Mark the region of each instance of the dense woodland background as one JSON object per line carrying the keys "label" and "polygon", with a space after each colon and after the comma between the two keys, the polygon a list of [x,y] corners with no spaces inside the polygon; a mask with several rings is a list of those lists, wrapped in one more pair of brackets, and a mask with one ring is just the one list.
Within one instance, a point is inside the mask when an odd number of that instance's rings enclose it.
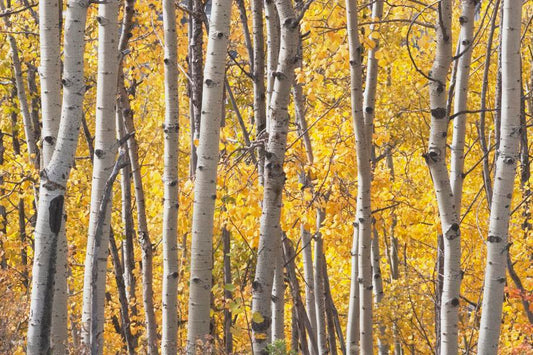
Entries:
{"label": "dense woodland background", "polygon": [[[154,353],[162,343],[163,281],[167,276],[177,280],[177,348],[181,353],[187,345],[195,161],[191,157],[203,138],[193,131],[201,110],[194,107],[203,69],[208,38],[204,22],[208,23],[201,0],[184,1],[175,8],[177,51],[176,61],[179,128],[165,123],[164,19],[162,2],[129,0],[120,5],[118,31],[130,41],[120,48],[121,74],[106,80],[118,80],[118,89],[108,95],[118,104],[118,137],[133,133],[113,148],[122,152],[120,162],[126,161],[113,186],[110,223],[112,240],[106,266],[104,344],[96,353]],[[382,16],[373,15],[373,2],[357,1],[358,30],[363,80],[368,73],[368,55],[372,52],[378,67],[373,130],[367,143],[371,159],[372,264],[375,294],[373,305],[374,349],[394,353],[431,354],[439,349],[438,328],[444,258],[438,205],[427,161],[431,119],[429,72],[435,60],[439,10],[444,3],[413,0],[376,1],[383,6]],[[306,295],[318,284],[321,288],[323,330],[311,336],[325,339],[319,352],[342,353],[345,349],[352,271],[352,247],[358,188],[357,158],[352,112],[349,44],[346,3],[330,0],[295,2],[300,41],[291,96],[280,227],[283,232],[284,260],[268,260],[278,268],[276,301],[284,327],[277,330],[269,353],[314,351],[298,311],[315,304],[306,304]],[[258,134],[254,111],[254,49],[256,37],[252,28],[252,4],[246,0],[233,1],[225,67],[224,94],[214,215],[210,333],[201,351],[252,353],[252,342],[262,340],[251,324],[264,324],[264,315],[252,310],[252,290],[259,243],[264,191],[259,178],[264,168],[256,164],[269,135]],[[0,353],[22,353],[26,351],[40,175],[44,148],[41,118],[39,15],[38,4],[22,0],[0,0],[0,212]],[[452,2],[451,43],[454,57],[447,75],[448,148],[452,141],[452,127],[457,116],[466,116],[464,183],[459,221],[462,277],[458,307],[458,352],[477,353],[486,259],[491,184],[494,180],[496,146],[500,140],[502,64],[502,10],[507,2],[517,8],[519,0],[470,2],[474,15],[465,19],[461,6],[470,0]],[[532,3],[527,1],[522,5],[520,57],[521,93],[515,92],[521,103],[520,153],[510,212],[508,262],[499,345],[500,354],[533,354],[533,289],[530,170],[531,117],[533,105]],[[67,279],[67,350],[75,354],[88,344],[83,335],[82,311],[87,242],[89,233],[92,177],[96,133],[99,27],[106,21],[97,10],[105,4],[90,4],[85,31],[84,68],[85,86],[79,142],[65,193],[66,235],[68,244]],[[164,190],[172,182],[178,191],[176,274],[163,271]],[[459,29],[468,21],[474,22],[473,36],[466,46],[471,52],[466,109],[454,115],[453,84],[457,82],[458,64],[462,56]],[[157,328],[152,349],[146,338],[146,247],[153,253],[153,308]],[[178,180],[164,181],[164,140],[169,128],[178,131],[179,153],[171,160],[177,165]],[[130,174],[138,165],[144,191],[144,205],[139,208],[138,191]],[[66,3],[47,1],[47,6],[66,9]],[[138,149],[138,161],[131,163],[131,149]],[[267,65],[264,78],[276,76]],[[271,48],[265,28],[265,52]],[[131,36],[124,20],[130,14]],[[308,272],[324,277],[316,283]],[[118,36],[111,45],[119,48]],[[194,74],[191,58],[197,59]]]}

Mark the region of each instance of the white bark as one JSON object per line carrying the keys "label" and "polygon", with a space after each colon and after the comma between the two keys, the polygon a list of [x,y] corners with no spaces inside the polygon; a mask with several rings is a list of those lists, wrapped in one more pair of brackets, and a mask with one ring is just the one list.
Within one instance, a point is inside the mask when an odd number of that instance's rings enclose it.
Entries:
{"label": "white bark", "polygon": [[[371,212],[370,193],[371,175],[369,139],[367,135],[363,111],[361,55],[362,48],[359,42],[357,24],[357,9],[356,2],[352,0],[346,0],[347,9],[351,78],[352,117],[355,131],[358,173],[358,182],[356,224],[358,229],[358,271],[359,295],[360,349],[362,354],[371,354],[373,350],[372,329],[372,278],[370,254],[371,244]],[[350,352],[354,344],[349,344]],[[353,339],[349,334],[348,338]],[[352,333],[353,329],[348,331]]]}
{"label": "white bark", "polygon": [[276,256],[272,293],[272,325],[273,323],[271,342],[278,340],[285,341],[284,322],[284,316],[285,298],[284,300],[285,288],[283,266],[284,264],[282,252],[282,246],[280,242],[280,247]]}
{"label": "white bark", "polygon": [[[115,158],[117,147],[115,134],[116,128],[115,112],[116,102],[119,52],[117,44],[118,40],[118,18],[119,0],[113,0],[99,5],[97,20],[99,24],[97,93],[96,104],[95,152],[94,156],[89,227],[84,275],[82,327],[82,343],[89,349],[96,349],[97,353],[103,353],[103,333],[105,321],[104,313],[107,260],[111,213],[111,203],[107,206],[103,221],[99,221],[100,216],[99,211],[105,187],[115,164]],[[102,234],[97,236],[96,226],[102,222]],[[97,280],[92,279],[97,276]],[[93,263],[94,258],[97,262]]]}
{"label": "white bark", "polygon": [[466,122],[467,98],[468,94],[471,58],[472,54],[474,25],[474,13],[477,2],[470,0],[461,0],[462,12],[459,20],[461,27],[459,38],[459,56],[457,70],[456,85],[454,103],[453,136],[451,148],[450,182],[454,196],[454,202],[457,215],[461,216],[461,207],[463,187],[464,154],[465,148]]}
{"label": "white bark", "polygon": [[65,37],[63,81],[64,91],[61,115],[61,122],[54,152],[48,165],[41,173],[41,184],[38,208],[38,216],[35,231],[35,250],[30,315],[28,326],[28,354],[45,354],[49,350],[51,314],[51,305],[53,301],[53,286],[56,269],[57,257],[67,250],[61,250],[63,246],[59,239],[63,226],[63,209],[66,184],[72,166],[77,145],[79,128],[82,115],[82,104],[85,88],[83,74],[84,64],[83,57],[85,44],[84,35],[87,11],[90,2],[84,0],[69,0],[65,24]]}
{"label": "white bark", "polygon": [[314,238],[316,238],[314,251],[314,268],[313,273],[314,275],[313,284],[315,292],[315,312],[316,316],[318,352],[321,355],[328,353],[326,326],[325,315],[325,295],[323,271],[323,242],[320,230],[324,217],[324,212],[317,209],[316,222],[317,231]]}
{"label": "white bark", "polygon": [[282,193],[285,180],[283,169],[286,147],[289,120],[288,109],[290,98],[290,89],[294,79],[294,67],[296,60],[298,37],[298,25],[291,2],[287,0],[276,0],[275,2],[281,25],[281,40],[278,66],[275,73],[275,80],[272,94],[269,104],[267,120],[270,124],[269,138],[265,154],[265,185],[263,197],[263,211],[260,223],[260,236],[255,277],[252,286],[252,314],[257,316],[252,322],[253,340],[253,352],[258,353],[264,352],[271,330],[271,307],[270,300],[274,269],[272,261],[280,247],[280,220]]}
{"label": "white bark", "polygon": [[346,349],[348,354],[354,355],[359,354],[359,293],[358,270],[358,225],[354,222],[354,227],[352,244],[351,255],[351,273],[350,292],[346,341]]}
{"label": "white bark", "polygon": [[43,166],[46,166],[52,156],[59,127],[59,120],[61,112],[61,67],[60,56],[61,52],[60,47],[60,17],[59,0],[44,0],[39,2],[39,17],[40,53],[41,57],[39,70],[41,87],[42,136],[42,156]]}
{"label": "white bark", "polygon": [[[384,295],[383,287],[383,283],[380,265],[380,256],[379,235],[374,225],[373,230],[372,247],[372,260],[373,282],[373,286],[374,300],[377,306],[382,300]],[[381,355],[389,355],[389,346],[387,338],[385,333],[386,329],[384,324],[381,319],[378,323],[379,336],[378,339],[378,353]]]}
{"label": "white bark", "polygon": [[[263,21],[263,0],[251,0],[252,12],[252,19],[253,41],[254,45],[253,50],[253,71],[254,93],[254,117],[256,132],[256,140],[263,137],[266,132],[266,97],[265,80],[264,76],[265,72],[265,59]],[[259,144],[258,151],[258,172],[260,184],[264,184],[264,178],[263,174],[264,168],[264,147]]]}
{"label": "white bark", "polygon": [[[41,131],[42,139],[41,157],[42,167],[46,167],[52,156],[57,138],[61,113],[61,66],[60,57],[61,53],[60,44],[60,17],[59,0],[45,0],[39,2],[40,63],[39,71],[40,77],[42,127]],[[54,296],[52,310],[52,322],[51,339],[53,350],[59,354],[65,353],[68,340],[67,283],[68,270],[67,261],[67,243],[66,236],[63,230],[58,236],[59,247],[57,257]]]}
{"label": "white bark", "polygon": [[268,117],[272,114],[268,113],[271,108],[271,100],[274,88],[275,78],[274,74],[277,68],[280,49],[280,20],[274,0],[265,0],[265,15],[266,21],[267,43],[267,59],[266,68],[267,74],[266,97],[266,106],[267,116],[265,125],[266,133],[270,133],[271,129],[271,124]]}
{"label": "white bark", "polygon": [[487,242],[487,262],[478,347],[478,354],[488,355],[497,354],[502,316],[503,294],[506,277],[506,265],[508,250],[508,233],[510,213],[516,167],[519,156],[519,145],[521,130],[520,122],[521,92],[520,53],[521,31],[521,2],[505,0],[503,4],[502,43],[502,81],[501,132],[499,149],[496,164],[496,168]]}
{"label": "white bark", "polygon": [[170,0],[164,0],[163,5],[164,44],[165,84],[165,101],[166,106],[164,128],[165,139],[164,172],[163,182],[165,187],[164,194],[163,239],[163,297],[162,344],[161,342],[162,354],[177,354],[177,333],[178,329],[177,298],[178,272],[177,238],[178,204],[178,150],[179,116],[177,56],[176,9],[174,1]]}
{"label": "white bark", "polygon": [[214,215],[216,192],[217,166],[219,158],[220,123],[222,116],[222,106],[225,70],[225,63],[229,33],[231,6],[231,0],[215,0],[213,2],[207,49],[207,54],[204,75],[200,135],[194,192],[191,252],[190,285],[187,348],[187,354],[195,354],[198,344],[206,341],[209,333],[210,313],[210,294],[212,283],[212,250]]}
{"label": "white bark", "polygon": [[444,240],[444,269],[442,302],[440,318],[441,322],[441,354],[446,355],[457,354],[458,348],[458,313],[460,286],[462,275],[460,264],[461,253],[460,244],[460,229],[446,163],[446,142],[448,122],[446,91],[447,74],[450,66],[452,49],[451,40],[451,2],[447,0],[439,2],[436,21],[436,39],[437,43],[435,59],[431,70],[430,95],[431,123],[428,151],[425,158],[430,170],[438,205],[442,232]]}

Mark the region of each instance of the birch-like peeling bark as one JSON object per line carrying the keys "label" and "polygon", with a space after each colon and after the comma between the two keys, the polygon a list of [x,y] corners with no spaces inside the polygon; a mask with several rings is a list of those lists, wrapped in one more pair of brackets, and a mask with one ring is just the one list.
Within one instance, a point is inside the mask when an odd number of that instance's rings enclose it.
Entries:
{"label": "birch-like peeling bark", "polygon": [[508,250],[508,235],[510,212],[516,168],[519,157],[519,147],[521,131],[520,119],[521,99],[520,47],[521,37],[521,2],[503,1],[502,43],[502,81],[501,132],[499,148],[497,157],[487,245],[487,261],[478,347],[478,354],[488,355],[497,354],[500,332]]}
{"label": "birch-like peeling bark", "polygon": [[64,64],[63,80],[63,99],[61,115],[61,122],[54,152],[48,165],[41,171],[41,184],[39,196],[37,224],[35,230],[35,246],[30,316],[28,324],[28,341],[27,350],[28,354],[46,354],[50,347],[51,306],[54,296],[54,281],[56,270],[57,256],[62,253],[66,254],[67,250],[58,250],[58,246],[63,249],[63,244],[58,241],[64,227],[63,218],[63,208],[66,185],[73,162],[78,140],[79,127],[82,115],[82,104],[85,91],[85,86],[83,74],[84,66],[84,61],[83,57],[85,45],[84,36],[87,11],[89,4],[88,0],[69,0],[67,8],[65,26]]}
{"label": "birch-like peeling bark", "polygon": [[285,155],[289,120],[288,109],[290,98],[290,91],[294,78],[294,68],[297,61],[297,49],[299,30],[293,7],[289,0],[276,0],[275,3],[281,26],[281,37],[278,68],[273,75],[275,79],[272,95],[269,104],[267,122],[270,122],[269,138],[265,154],[265,185],[263,197],[263,210],[260,223],[260,236],[255,277],[252,286],[252,311],[253,351],[258,354],[264,353],[271,330],[272,320],[270,299],[273,279],[274,267],[272,263],[280,247],[280,219],[282,195],[285,178],[283,167]]}
{"label": "birch-like peeling bark", "polygon": [[[117,44],[118,40],[118,18],[119,0],[113,0],[99,5],[97,20],[99,24],[97,93],[96,106],[95,150],[93,164],[93,170],[89,227],[84,275],[82,327],[82,343],[89,349],[97,349],[97,353],[103,353],[103,335],[105,320],[104,314],[107,259],[111,214],[111,204],[108,204],[103,214],[103,221],[100,221],[100,210],[104,189],[114,167],[117,148],[115,132],[116,128],[115,112],[116,102],[119,52]],[[98,224],[102,224],[100,236],[96,234],[96,228]]]}
{"label": "birch-like peeling bark", "polygon": [[220,122],[223,114],[222,109],[226,57],[230,24],[231,0],[213,0],[204,76],[204,81],[202,101],[200,135],[194,192],[191,252],[190,285],[187,348],[187,354],[195,354],[197,350],[202,349],[201,344],[208,341],[210,318],[210,294],[212,283],[212,252],[214,213],[216,194],[217,166],[219,159]]}
{"label": "birch-like peeling bark", "polygon": [[179,116],[177,58],[176,7],[173,0],[164,0],[163,5],[164,45],[165,85],[165,112],[164,133],[165,137],[164,170],[163,182],[165,187],[164,194],[163,239],[163,310],[161,354],[177,354],[177,333],[178,329],[177,298],[178,272],[177,233],[178,211],[178,150]]}
{"label": "birch-like peeling bark", "polygon": [[438,205],[442,232],[444,240],[444,275],[442,301],[440,318],[441,322],[441,354],[446,355],[457,354],[458,348],[458,316],[460,285],[462,277],[460,266],[461,251],[460,246],[460,228],[446,163],[446,141],[448,126],[448,119],[446,91],[447,74],[451,63],[452,44],[451,39],[451,2],[447,0],[439,1],[436,19],[436,56],[430,74],[430,97],[431,123],[428,152],[424,156],[430,170]]}

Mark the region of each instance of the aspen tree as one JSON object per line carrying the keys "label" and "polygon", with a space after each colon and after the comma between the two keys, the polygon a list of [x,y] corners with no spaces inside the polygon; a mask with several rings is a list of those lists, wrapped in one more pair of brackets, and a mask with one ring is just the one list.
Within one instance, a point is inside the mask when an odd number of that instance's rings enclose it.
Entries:
{"label": "aspen tree", "polygon": [[508,240],[510,212],[516,168],[519,157],[519,147],[521,131],[520,117],[521,103],[521,77],[520,66],[521,18],[522,2],[505,0],[503,4],[502,43],[502,87],[501,118],[501,133],[496,161],[496,168],[487,242],[487,264],[485,274],[485,284],[483,293],[482,312],[478,345],[478,354],[488,355],[497,354],[500,332],[508,250]]}
{"label": "aspen tree", "polygon": [[210,300],[212,281],[212,252],[214,213],[216,194],[217,167],[219,156],[220,123],[222,118],[222,106],[225,71],[225,64],[230,26],[231,0],[216,0],[213,1],[207,49],[203,86],[200,134],[194,194],[191,251],[190,284],[187,347],[187,354],[195,354],[198,349],[202,349],[201,344],[208,341],[210,318]]}
{"label": "aspen tree", "polygon": [[285,306],[285,293],[284,270],[283,254],[281,248],[282,246],[280,242],[280,247],[275,257],[275,265],[272,290],[272,328],[271,341],[272,343],[278,340],[285,341],[284,318],[285,314],[284,310]]}
{"label": "aspen tree", "polygon": [[442,302],[440,318],[441,325],[440,348],[441,354],[457,354],[458,348],[458,317],[460,285],[462,276],[460,265],[461,252],[460,245],[460,228],[446,163],[446,141],[448,125],[448,119],[446,91],[447,75],[451,62],[451,2],[447,0],[439,1],[436,19],[436,54],[430,74],[430,98],[431,120],[429,143],[428,150],[424,157],[429,167],[437,199],[444,244],[444,269]]}
{"label": "aspen tree", "polygon": [[65,189],[69,174],[73,163],[80,123],[82,116],[82,103],[85,91],[85,85],[83,76],[84,64],[83,56],[85,45],[84,37],[87,12],[89,1],[85,0],[69,0],[67,8],[65,26],[64,64],[63,77],[63,98],[61,114],[61,120],[56,145],[50,162],[41,172],[41,184],[39,192],[38,215],[35,230],[35,245],[30,316],[28,326],[27,353],[32,354],[44,354],[48,352],[50,347],[51,306],[54,296],[54,281],[58,255],[67,251],[57,249],[62,246],[59,238],[64,228],[63,217]]}
{"label": "aspen tree", "polygon": [[267,114],[265,126],[267,137],[270,132],[269,110],[272,109],[270,105],[275,79],[275,74],[277,68],[280,49],[280,21],[274,0],[265,0],[265,14],[267,38],[267,56],[266,71],[267,75],[266,96],[266,110]]}
{"label": "aspen tree", "polygon": [[[351,81],[352,116],[355,134],[357,158],[358,176],[357,209],[354,235],[356,235],[358,240],[357,251],[358,267],[356,279],[354,276],[352,264],[352,283],[358,279],[359,296],[360,350],[362,354],[371,354],[373,350],[372,325],[372,278],[370,252],[371,248],[371,229],[372,225],[370,193],[371,175],[369,137],[368,139],[363,110],[361,55],[362,48],[358,37],[357,20],[357,7],[354,0],[346,0]],[[354,340],[353,319],[351,324],[349,320],[347,351],[352,354],[357,352],[357,344]],[[350,316],[352,316],[354,301],[353,293],[350,298]]]}
{"label": "aspen tree", "polygon": [[269,136],[265,154],[265,184],[263,196],[263,209],[260,222],[260,234],[255,279],[252,284],[252,311],[253,351],[258,354],[264,353],[271,330],[272,320],[270,299],[271,295],[274,269],[272,262],[280,247],[280,219],[282,195],[285,178],[283,166],[286,150],[289,116],[287,111],[290,98],[290,91],[294,78],[294,68],[297,61],[298,29],[298,24],[291,1],[285,0],[276,0],[275,3],[281,26],[281,35],[279,61],[274,77],[273,91],[269,103],[267,122],[270,122]]}
{"label": "aspen tree", "polygon": [[[119,60],[118,45],[118,18],[119,0],[113,0],[99,5],[97,20],[99,25],[98,38],[98,68],[96,110],[95,147],[93,166],[93,173],[89,227],[84,274],[82,329],[82,343],[89,349],[98,353],[103,353],[103,335],[105,319],[104,315],[106,274],[111,212],[111,204],[108,204],[103,221],[99,221],[100,216],[99,211],[105,187],[115,164],[115,157],[117,149],[115,130],[115,112],[117,92],[117,83]],[[98,223],[102,223],[102,235],[96,235]]]}
{"label": "aspen tree", "polygon": [[177,56],[176,10],[174,0],[165,0],[163,4],[165,84],[165,113],[164,132],[165,136],[164,173],[163,181],[164,187],[163,244],[163,302],[162,341],[161,346],[163,354],[177,354],[177,332],[178,328],[177,301],[178,270],[177,239],[178,197],[178,150],[179,116]]}
{"label": "aspen tree", "polygon": [[461,208],[463,184],[464,157],[466,128],[466,121],[467,101],[469,85],[470,67],[473,43],[474,22],[474,13],[477,0],[461,0],[462,11],[459,20],[461,27],[459,38],[459,53],[454,104],[453,135],[451,149],[451,158],[450,179],[457,216],[461,216]]}
{"label": "aspen tree", "polygon": [[[263,17],[263,0],[251,0],[252,10],[252,16],[253,48],[253,66],[254,100],[254,117],[256,132],[256,139],[261,139],[266,132],[266,111],[265,72],[265,62],[264,57],[265,53],[264,44]],[[261,185],[264,181],[263,170],[264,172],[264,147],[259,143],[258,150],[258,172]]]}
{"label": "aspen tree", "polygon": [[[60,8],[60,0],[45,0],[39,2],[40,63],[39,70],[40,79],[42,128],[41,133],[41,141],[42,145],[41,156],[42,167],[46,167],[52,156],[57,138],[61,114],[61,81],[60,16],[62,12]],[[52,311],[52,322],[51,339],[53,348],[58,354],[65,353],[68,339],[67,318],[67,279],[68,275],[67,254],[68,246],[64,230],[58,234],[58,249],[55,280],[55,287]]]}

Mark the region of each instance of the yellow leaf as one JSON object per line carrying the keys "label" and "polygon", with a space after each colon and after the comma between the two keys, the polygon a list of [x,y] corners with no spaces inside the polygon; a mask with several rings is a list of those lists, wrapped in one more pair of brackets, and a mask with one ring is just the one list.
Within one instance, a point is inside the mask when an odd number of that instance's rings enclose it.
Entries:
{"label": "yellow leaf", "polygon": [[259,324],[264,322],[264,318],[261,313],[256,311],[252,315],[252,319],[254,323],[259,323]]}

